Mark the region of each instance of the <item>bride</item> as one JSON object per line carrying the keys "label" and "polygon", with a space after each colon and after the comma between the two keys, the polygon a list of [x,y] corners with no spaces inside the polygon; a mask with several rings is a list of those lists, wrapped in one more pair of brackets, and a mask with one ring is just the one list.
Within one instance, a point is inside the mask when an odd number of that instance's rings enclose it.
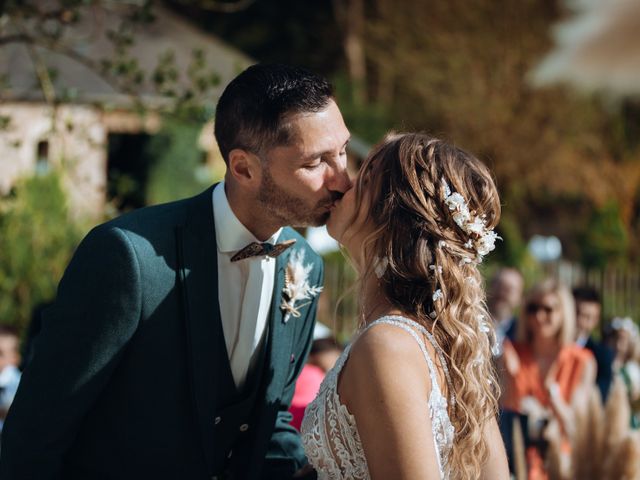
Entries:
{"label": "bride", "polygon": [[493,247],[500,210],[499,198],[489,170],[472,155],[425,134],[390,134],[364,162],[354,188],[347,192],[335,208],[327,225],[329,233],[345,247],[360,277],[361,331],[325,378],[317,397],[307,408],[302,427],[302,440],[308,459],[321,479],[508,479],[508,470],[503,444],[496,422],[498,386],[491,359],[492,327],[485,306],[478,263]]}

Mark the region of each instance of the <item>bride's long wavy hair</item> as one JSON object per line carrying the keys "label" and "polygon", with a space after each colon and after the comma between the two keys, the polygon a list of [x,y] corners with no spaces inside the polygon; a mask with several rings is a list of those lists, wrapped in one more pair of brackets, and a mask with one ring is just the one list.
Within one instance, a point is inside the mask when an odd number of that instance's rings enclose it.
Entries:
{"label": "bride's long wavy hair", "polygon": [[[496,227],[500,216],[500,203],[496,187],[488,168],[472,155],[440,140],[421,133],[389,134],[372,152],[363,164],[355,186],[357,213],[365,202],[369,209],[368,217],[373,229],[363,243],[365,269],[360,278],[361,284],[374,273],[378,259],[387,258],[388,265],[379,281],[385,296],[396,308],[418,321],[431,331],[444,352],[456,401],[454,405],[449,405],[449,414],[456,433],[448,465],[453,478],[477,479],[488,456],[488,446],[484,436],[485,424],[497,414],[498,385],[491,353],[493,328],[486,306],[482,278],[475,262],[465,262],[464,258],[476,258],[476,253],[469,244],[470,236],[456,224],[444,200],[444,182],[463,196],[472,214],[485,219],[487,228]],[[443,297],[434,302],[434,294],[439,288]]]}

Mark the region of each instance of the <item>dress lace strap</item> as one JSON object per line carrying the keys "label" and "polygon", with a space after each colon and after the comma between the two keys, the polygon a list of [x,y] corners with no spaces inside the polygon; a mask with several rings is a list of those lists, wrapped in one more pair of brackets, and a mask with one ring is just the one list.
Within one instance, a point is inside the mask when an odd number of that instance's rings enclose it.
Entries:
{"label": "dress lace strap", "polygon": [[421,349],[427,360],[429,366],[430,374],[433,383],[437,384],[435,370],[431,358],[426,351],[423,343],[415,333],[414,328],[417,328],[430,342],[434,349],[444,373],[450,393],[449,398],[450,405],[454,406],[456,401],[451,378],[443,352],[432,333],[427,330],[424,326],[417,322],[406,317],[395,315],[389,315],[376,320],[367,326],[367,329],[375,324],[382,323],[392,324],[407,330],[403,327],[408,327],[411,333],[421,346]]}
{"label": "dress lace strap", "polygon": [[[404,330],[414,338],[418,344],[428,365],[432,387],[436,391],[441,394],[441,390],[437,380],[436,369],[423,341],[418,335],[414,329],[409,326],[408,322],[420,326],[419,324],[403,317],[383,317],[373,322],[366,327],[365,331],[377,324],[389,324],[400,328]],[[401,320],[407,320],[407,322]]]}

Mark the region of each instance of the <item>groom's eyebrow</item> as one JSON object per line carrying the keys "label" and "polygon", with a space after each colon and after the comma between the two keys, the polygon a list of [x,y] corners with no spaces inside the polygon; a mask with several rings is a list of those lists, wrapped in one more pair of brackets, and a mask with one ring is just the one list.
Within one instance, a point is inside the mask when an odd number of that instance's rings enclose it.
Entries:
{"label": "groom's eyebrow", "polygon": [[[320,157],[333,152],[330,150],[326,150],[328,151],[315,152],[304,157],[302,159],[303,163],[305,161],[312,160],[316,158]],[[349,143],[351,138],[349,137],[341,148],[341,151],[345,149]]]}

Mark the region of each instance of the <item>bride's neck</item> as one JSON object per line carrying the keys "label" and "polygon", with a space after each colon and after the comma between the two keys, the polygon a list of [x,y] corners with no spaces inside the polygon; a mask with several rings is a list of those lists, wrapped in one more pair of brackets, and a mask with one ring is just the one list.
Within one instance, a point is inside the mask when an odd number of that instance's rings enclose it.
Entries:
{"label": "bride's neck", "polygon": [[367,325],[372,322],[381,317],[387,315],[401,314],[401,312],[391,304],[384,293],[379,283],[378,279],[375,275],[371,275],[364,282],[361,292],[362,295],[361,308],[364,324]]}

